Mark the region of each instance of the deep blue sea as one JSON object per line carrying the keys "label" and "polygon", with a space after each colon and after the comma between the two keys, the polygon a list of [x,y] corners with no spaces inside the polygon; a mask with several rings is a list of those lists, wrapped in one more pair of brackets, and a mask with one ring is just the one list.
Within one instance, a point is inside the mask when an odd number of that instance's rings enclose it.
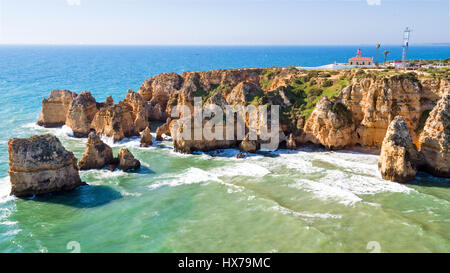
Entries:
{"label": "deep blue sea", "polygon": [[[64,129],[43,129],[34,125],[39,115],[42,100],[52,89],[67,89],[78,92],[89,89],[99,102],[111,94],[116,102],[124,98],[128,88],[137,91],[144,80],[160,73],[255,67],[290,66],[317,66],[346,61],[361,47],[364,56],[375,57],[375,46],[235,46],[231,47],[189,46],[0,46],[0,252],[68,252],[68,242],[75,241],[81,243],[81,251],[184,252],[226,251],[257,252],[366,251],[369,240],[379,242],[383,251],[450,251],[450,191],[446,180],[439,180],[423,174],[411,185],[402,185],[381,180],[377,167],[378,156],[345,152],[311,151],[306,148],[296,152],[280,151],[275,159],[254,155],[244,162],[237,162],[233,156],[236,150],[225,151],[222,157],[211,157],[207,155],[181,155],[173,152],[169,141],[147,149],[139,148],[138,140],[133,139],[114,145],[115,154],[122,145],[128,147],[144,165],[138,173],[110,172],[105,170],[81,172],[82,179],[91,185],[61,196],[21,200],[8,196],[9,190],[7,140],[13,137],[25,137],[41,133],[54,133],[79,159],[83,153],[85,140],[72,138]],[[450,46],[412,46],[409,51],[409,59],[450,59]],[[401,46],[388,46],[380,48],[380,62],[384,59],[382,51],[391,50],[388,59],[401,59]]]}

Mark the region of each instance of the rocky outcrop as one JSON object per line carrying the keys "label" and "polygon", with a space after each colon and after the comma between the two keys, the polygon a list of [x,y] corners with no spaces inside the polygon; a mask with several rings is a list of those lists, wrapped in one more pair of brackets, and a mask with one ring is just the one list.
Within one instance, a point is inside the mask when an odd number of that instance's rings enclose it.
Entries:
{"label": "rocky outcrop", "polygon": [[127,171],[128,170],[136,170],[140,168],[140,161],[134,158],[134,157],[131,152],[127,149],[126,148],[122,148],[119,152],[118,157],[118,163],[117,168],[121,170]]}
{"label": "rocky outcrop", "polygon": [[243,104],[243,105],[247,104],[252,101],[255,97],[261,97],[264,93],[256,84],[249,82],[241,82],[235,87],[227,97],[226,99],[228,103],[232,105]]}
{"label": "rocky outcrop", "polygon": [[112,106],[114,104],[114,100],[113,100],[112,96],[108,96],[103,103],[103,106]]}
{"label": "rocky outcrop", "polygon": [[439,97],[438,90],[431,91],[426,88],[422,88],[421,84],[414,73],[405,73],[392,76],[368,76],[360,78],[354,77],[351,85],[343,89],[339,95],[339,101],[343,103],[351,111],[356,128],[356,143],[363,146],[374,147],[381,147],[388,126],[395,116],[401,115],[408,126],[414,143],[417,143],[420,119],[424,112],[431,110],[436,103]]}
{"label": "rocky outcrop", "polygon": [[37,124],[41,126],[48,127],[56,127],[63,126],[66,121],[66,116],[72,101],[77,95],[77,94],[68,90],[54,90],[50,93],[49,97],[42,100],[41,111]]}
{"label": "rocky outcrop", "polygon": [[242,142],[241,142],[239,147],[241,152],[246,153],[255,153],[259,148],[259,144],[257,140],[251,140],[249,139],[249,135],[247,134]]}
{"label": "rocky outcrop", "polygon": [[450,177],[450,94],[446,94],[440,99],[435,107],[430,113],[419,139],[419,148],[424,157],[425,162],[424,162],[426,170],[434,175],[442,177]]}
{"label": "rocky outcrop", "polygon": [[109,137],[112,137],[114,142],[120,141],[126,137],[139,136],[139,134],[134,126],[134,121],[132,112],[133,110],[131,106],[120,101],[119,104],[108,106],[103,107],[98,111],[93,119],[90,127],[95,130],[99,134],[103,134]]}
{"label": "rocky outcrop", "polygon": [[310,142],[314,144],[320,144],[330,149],[338,149],[353,145],[355,138],[355,127],[353,122],[351,113],[344,104],[337,102],[332,102],[326,97],[322,97],[303,128],[304,133],[301,141],[304,143]]}
{"label": "rocky outcrop", "polygon": [[148,147],[152,145],[153,144],[151,132],[149,127],[148,127],[142,132],[141,136],[140,145],[142,147]]}
{"label": "rocky outcrop", "polygon": [[113,153],[112,148],[105,144],[95,132],[91,132],[88,137],[85,152],[82,157],[78,165],[80,170],[95,169],[100,169],[113,162]]}
{"label": "rocky outcrop", "polygon": [[171,117],[167,118],[166,123],[158,127],[156,131],[156,140],[158,141],[162,141],[163,139],[162,135],[164,134],[168,136],[170,136],[171,135],[170,130],[170,124],[172,121]]}
{"label": "rocky outcrop", "polygon": [[140,132],[145,129],[149,125],[148,121],[148,117],[149,107],[147,104],[138,93],[131,90],[128,90],[128,91],[125,98],[123,102],[132,108],[132,116],[134,123],[134,128],[136,132]]}
{"label": "rocky outcrop", "polygon": [[286,145],[288,149],[292,150],[296,150],[297,149],[296,142],[294,135],[295,134],[290,134],[287,142],[287,145]]}
{"label": "rocky outcrop", "polygon": [[74,99],[72,101],[68,111],[66,121],[66,125],[71,128],[73,132],[75,137],[85,137],[89,134],[91,127],[91,123],[98,110],[96,101],[89,91],[85,91],[81,93]]}
{"label": "rocky outcrop", "polygon": [[66,150],[55,136],[49,135],[40,135],[27,138],[16,138],[10,139],[8,143],[9,161],[10,170],[8,171],[12,187],[11,194],[21,197],[71,190],[85,184],[79,177],[77,165],[77,160],[72,153]]}
{"label": "rocky outcrop", "polygon": [[385,137],[383,141],[378,165],[382,176],[385,179],[397,182],[407,182],[414,179],[418,168],[421,163],[421,159],[420,155],[412,141],[407,124],[401,116],[396,116],[389,126]]}
{"label": "rocky outcrop", "polygon": [[[226,140],[226,126],[222,124],[222,126],[216,125],[215,130],[222,130],[223,134],[222,138],[220,139],[215,138],[210,140],[205,139],[204,134],[198,139],[195,138],[194,131],[202,131],[208,121],[204,120],[203,124],[195,124],[194,121],[188,122],[185,121],[191,117],[188,117],[171,122],[170,126],[170,130],[174,146],[174,150],[178,152],[185,153],[191,153],[195,151],[209,151],[217,149],[229,148],[236,147],[238,143],[236,140]],[[183,124],[187,124],[184,127]]]}

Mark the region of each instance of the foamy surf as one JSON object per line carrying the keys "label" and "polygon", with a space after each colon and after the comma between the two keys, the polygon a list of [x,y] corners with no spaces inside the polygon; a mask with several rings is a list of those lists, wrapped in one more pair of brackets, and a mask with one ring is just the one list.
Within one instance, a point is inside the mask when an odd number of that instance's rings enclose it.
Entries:
{"label": "foamy surf", "polygon": [[167,179],[167,181],[158,182],[149,186],[150,189],[155,189],[164,186],[176,187],[176,186],[207,182],[224,182],[218,178],[215,174],[202,170],[198,168],[191,167],[185,172],[176,175],[163,177]]}
{"label": "foamy surf", "polygon": [[61,137],[74,137],[73,130],[69,127],[65,125],[61,127],[52,128],[48,128],[40,126],[36,123],[29,123],[22,126],[24,128],[31,129],[36,131],[48,133]]}
{"label": "foamy surf", "polygon": [[111,147],[140,147],[140,137],[138,136],[131,137],[129,138],[125,138],[120,141],[114,142],[114,138],[113,137],[109,137],[103,134],[101,134],[100,137],[103,142]]}
{"label": "foamy surf", "polygon": [[121,170],[109,171],[111,170],[101,169],[93,169],[89,170],[84,170],[80,171],[80,176],[83,177],[89,176],[89,180],[90,182],[95,181],[101,181],[119,177],[124,177],[130,175],[130,174]]}
{"label": "foamy surf", "polygon": [[225,176],[232,176],[230,177],[239,176],[262,177],[270,173],[271,173],[268,169],[260,165],[251,163],[244,162],[240,162],[229,166],[220,167],[210,170],[210,172],[215,173],[218,177]]}
{"label": "foamy surf", "polygon": [[165,181],[158,182],[148,186],[151,189],[156,189],[163,186],[175,187],[183,185],[197,184],[204,183],[208,183],[213,182],[225,185],[228,187],[227,192],[230,193],[239,192],[243,191],[243,187],[228,183],[219,178],[220,175],[217,174],[213,171],[208,171],[202,170],[198,168],[191,167],[187,171],[180,174],[170,176],[168,175],[164,177]]}
{"label": "foamy surf", "polygon": [[270,208],[270,210],[273,210],[281,212],[283,214],[287,214],[295,216],[295,217],[306,218],[310,219],[311,218],[330,219],[338,219],[342,218],[342,215],[338,215],[327,213],[321,213],[301,212],[295,211],[279,205]]}
{"label": "foamy surf", "polygon": [[347,174],[343,172],[335,170],[327,170],[325,176],[317,181],[305,179],[300,179],[295,183],[288,186],[304,190],[308,192],[312,192],[316,197],[324,200],[331,199],[336,200],[340,203],[346,205],[352,205],[363,200],[361,196],[364,195],[371,195],[386,192],[409,193],[414,190],[404,185],[387,181],[374,177],[363,176],[351,174]]}
{"label": "foamy surf", "polygon": [[0,179],[0,204],[8,202],[13,200],[17,198],[16,197],[10,195],[11,190],[11,186],[9,178],[9,176],[1,178]]}

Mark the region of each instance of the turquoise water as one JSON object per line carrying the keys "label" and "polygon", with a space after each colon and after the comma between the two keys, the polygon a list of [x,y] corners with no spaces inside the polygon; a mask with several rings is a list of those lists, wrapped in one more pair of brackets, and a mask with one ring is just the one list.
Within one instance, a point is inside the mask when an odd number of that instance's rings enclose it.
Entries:
{"label": "turquoise water", "polygon": [[[281,150],[268,156],[254,155],[244,160],[234,159],[235,150],[220,151],[215,154],[182,155],[173,152],[171,141],[164,141],[149,148],[139,148],[139,140],[135,138],[112,145],[115,153],[122,147],[128,147],[143,164],[141,171],[130,173],[99,170],[81,171],[82,179],[90,184],[67,194],[23,199],[8,196],[9,191],[7,142],[10,137],[25,137],[40,133],[54,133],[79,159],[83,153],[85,140],[72,138],[67,128],[44,129],[35,125],[40,109],[40,102],[53,89],[90,90],[99,102],[111,94],[116,101],[122,99],[127,89],[137,90],[146,78],[162,72],[248,67],[288,66],[292,65],[313,66],[343,61],[354,54],[356,47],[99,47],[1,46],[0,51],[0,136],[0,252],[69,252],[68,243],[74,241],[79,243],[82,252],[341,252],[366,252],[368,243],[375,240],[383,252],[450,252],[450,179],[437,179],[422,173],[409,185],[401,185],[380,179],[377,167],[378,156],[339,151],[333,152],[305,147],[295,152]],[[450,58],[450,47],[446,46],[411,47],[410,58]],[[393,57],[399,58],[399,47],[391,47]],[[371,57],[375,49],[361,47]]]}

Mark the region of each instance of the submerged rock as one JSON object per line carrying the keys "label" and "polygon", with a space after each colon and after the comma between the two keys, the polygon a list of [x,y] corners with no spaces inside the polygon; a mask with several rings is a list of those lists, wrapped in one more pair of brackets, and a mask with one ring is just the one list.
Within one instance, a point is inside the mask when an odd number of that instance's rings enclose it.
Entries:
{"label": "submerged rock", "polygon": [[66,125],[70,127],[73,132],[75,137],[85,137],[89,134],[91,127],[91,123],[98,110],[96,101],[89,91],[84,91],[75,98],[72,102],[68,111],[66,122]]}
{"label": "submerged rock", "polygon": [[78,165],[80,170],[95,169],[100,169],[113,162],[113,153],[112,148],[105,144],[95,132],[91,132],[88,137],[85,152],[82,157]]}
{"label": "submerged rock", "polygon": [[425,169],[434,175],[442,177],[450,177],[450,93],[442,97],[434,108],[430,113],[419,139],[419,144],[420,150],[424,157]]}
{"label": "submerged rock", "polygon": [[378,165],[383,178],[389,180],[397,182],[407,182],[414,179],[417,171],[417,168],[420,163],[420,155],[412,141],[407,124],[401,116],[396,116],[388,128],[386,135],[383,141]]}
{"label": "submerged rock", "polygon": [[77,94],[68,90],[52,90],[48,98],[44,98],[42,101],[41,112],[37,124],[41,126],[48,127],[56,127],[63,126],[66,121],[66,116],[72,101],[77,95]]}
{"label": "submerged rock", "polygon": [[142,132],[140,143],[140,146],[143,147],[148,147],[152,145],[153,144],[152,139],[152,137],[149,126]]}
{"label": "submerged rock", "polygon": [[86,183],[81,181],[78,171],[77,164],[77,160],[73,154],[65,149],[60,142],[55,136],[47,134],[48,135],[39,135],[28,138],[16,138],[10,139],[8,143],[9,161],[10,170],[8,171],[12,187],[11,194],[21,197],[36,195],[48,193],[72,190]]}
{"label": "submerged rock", "polygon": [[117,168],[124,171],[129,170],[136,170],[140,168],[140,161],[134,158],[134,157],[131,152],[127,149],[126,148],[122,148],[119,152],[118,157],[118,164]]}

